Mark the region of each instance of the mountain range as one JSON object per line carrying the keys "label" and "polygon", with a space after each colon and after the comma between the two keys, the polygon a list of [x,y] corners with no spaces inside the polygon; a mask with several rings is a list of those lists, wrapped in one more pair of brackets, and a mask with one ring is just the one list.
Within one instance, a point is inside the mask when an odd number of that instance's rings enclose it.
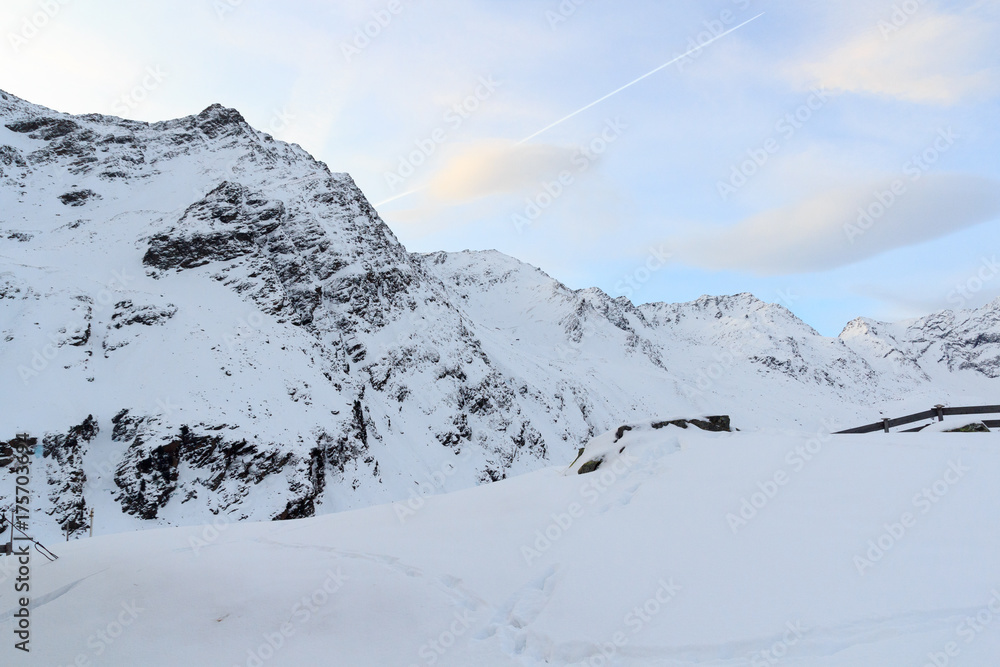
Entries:
{"label": "mountain range", "polygon": [[486,483],[572,460],[592,436],[638,420],[725,414],[737,429],[829,431],[831,422],[847,427],[939,403],[990,403],[1000,375],[1000,299],[977,310],[946,311],[898,324],[856,318],[836,338],[824,337],[780,305],[766,303],[749,294],[702,297],[694,302],[636,304],[596,289],[572,290],[540,270],[496,251],[419,254],[405,249],[348,174],[333,172],[302,149],[251,127],[237,111],[216,105],[186,118],[150,124],[101,115],[65,115],[0,91],[0,463],[0,498],[10,505],[11,438],[22,431],[37,439],[32,471],[39,534],[83,533],[93,508],[105,533],[155,525],[204,523],[219,514],[233,520],[290,519],[390,502],[417,505],[428,495]]}

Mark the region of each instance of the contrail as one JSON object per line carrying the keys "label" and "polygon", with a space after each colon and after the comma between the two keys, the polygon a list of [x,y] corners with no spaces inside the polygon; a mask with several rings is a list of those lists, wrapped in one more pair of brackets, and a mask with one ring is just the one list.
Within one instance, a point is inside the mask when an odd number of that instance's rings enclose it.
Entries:
{"label": "contrail", "polygon": [[399,194],[377,203],[372,206],[376,208],[382,205],[402,198],[418,192],[422,190],[426,189],[427,186],[422,186],[422,187],[410,190]]}
{"label": "contrail", "polygon": [[764,15],[763,12],[726,31],[698,46],[641,76],[627,84],[575,111],[518,142],[517,146],[523,144],[579,114],[595,106],[661,70],[690,55],[703,49],[710,44],[735,31]]}
{"label": "contrail", "polygon": [[[521,145],[535,138],[568,120],[608,99],[667,67],[703,49],[714,42],[739,29],[764,15],[764,11],[753,17],[676,57],[602,97],[586,105],[564,117],[519,141],[514,145]],[[425,189],[428,186],[423,186],[392,197],[373,205],[377,208],[382,205],[410,195]]]}

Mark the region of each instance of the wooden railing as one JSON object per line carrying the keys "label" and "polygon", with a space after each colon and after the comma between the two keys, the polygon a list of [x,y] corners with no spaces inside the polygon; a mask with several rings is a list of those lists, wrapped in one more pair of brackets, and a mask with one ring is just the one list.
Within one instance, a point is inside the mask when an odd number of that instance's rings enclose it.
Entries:
{"label": "wooden railing", "polygon": [[[893,419],[888,419],[858,427],[837,432],[839,434],[860,434],[881,431],[889,433],[891,428],[904,425],[923,420],[936,418],[940,422],[947,416],[993,414],[1000,414],[1000,405],[971,406],[963,407],[946,407],[942,405],[937,405],[929,410]],[[1000,419],[996,420],[983,420],[984,425],[991,428],[1000,427]],[[901,432],[913,432],[920,431],[924,426],[913,429],[909,429]]]}

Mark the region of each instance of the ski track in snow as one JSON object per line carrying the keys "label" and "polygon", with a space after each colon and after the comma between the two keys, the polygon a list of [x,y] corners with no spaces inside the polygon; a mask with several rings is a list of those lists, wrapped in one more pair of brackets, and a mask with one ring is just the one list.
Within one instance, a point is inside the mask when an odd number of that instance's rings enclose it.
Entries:
{"label": "ski track in snow", "polygon": [[[76,580],[49,593],[38,596],[30,596],[31,602],[28,608],[33,611],[41,608],[59,599],[70,592],[80,584],[92,577],[100,574],[106,570],[101,570],[90,575]],[[0,623],[4,623],[11,620],[17,611],[13,609],[7,612],[0,613]]]}

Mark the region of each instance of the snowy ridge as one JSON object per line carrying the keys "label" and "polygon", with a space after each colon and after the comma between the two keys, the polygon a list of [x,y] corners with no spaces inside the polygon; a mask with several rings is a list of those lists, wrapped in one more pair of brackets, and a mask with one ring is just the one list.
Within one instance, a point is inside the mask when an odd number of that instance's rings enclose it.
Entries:
{"label": "snowy ridge", "polygon": [[1000,378],[1000,298],[978,309],[940,312],[912,321],[894,324],[879,322],[861,318],[848,324],[839,337],[854,348],[884,351],[884,355],[903,365],[912,364],[929,372],[971,370],[991,378]]}
{"label": "snowy ridge", "polygon": [[[496,252],[411,254],[401,245],[348,175],[335,173],[300,149],[251,128],[237,111],[214,105],[194,116],[150,124],[97,115],[67,116],[0,93],[0,365],[5,375],[0,438],[26,430],[40,440],[34,474],[47,488],[35,496],[40,535],[83,530],[88,511],[95,507],[106,531],[201,522],[218,514],[235,519],[297,518],[464,488],[570,461],[589,438],[619,425],[667,415],[728,414],[741,430],[769,426],[814,428],[824,416],[861,424],[911,401],[923,409],[940,401],[992,402],[1000,356],[996,341],[998,307],[930,316],[885,340],[871,332],[825,339],[785,309],[744,294],[679,304],[636,305],[594,289],[572,291],[539,270]],[[0,510],[9,502],[6,467],[0,473]],[[900,350],[898,363],[885,360],[884,345]]]}

